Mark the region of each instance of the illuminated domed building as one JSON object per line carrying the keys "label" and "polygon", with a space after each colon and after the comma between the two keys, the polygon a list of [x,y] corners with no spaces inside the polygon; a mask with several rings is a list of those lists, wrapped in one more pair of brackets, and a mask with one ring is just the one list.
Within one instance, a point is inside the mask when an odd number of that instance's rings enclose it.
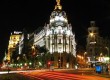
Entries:
{"label": "illuminated domed building", "polygon": [[62,10],[62,6],[60,4],[60,0],[57,0],[57,5],[55,7],[54,11],[51,13],[50,18],[49,24],[47,24],[44,26],[44,30],[41,30],[39,33],[35,34],[34,39],[34,45],[36,46],[40,45],[38,46],[43,46],[44,44],[46,48],[49,52],[51,56],[46,62],[48,63],[49,62],[54,65],[55,68],[73,68],[74,66],[76,54],[76,48],[75,35],[72,31],[72,27],[71,24],[69,24],[67,19],[66,12]]}

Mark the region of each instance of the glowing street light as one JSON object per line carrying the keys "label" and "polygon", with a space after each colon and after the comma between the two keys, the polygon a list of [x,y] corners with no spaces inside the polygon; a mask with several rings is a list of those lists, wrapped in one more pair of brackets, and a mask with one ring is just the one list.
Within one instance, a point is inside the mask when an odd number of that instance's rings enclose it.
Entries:
{"label": "glowing street light", "polygon": [[32,52],[33,62],[32,63],[34,68],[35,66],[35,46],[34,45],[30,48],[32,48]]}
{"label": "glowing street light", "polygon": [[86,63],[86,56],[87,52],[84,52],[84,59]]}
{"label": "glowing street light", "polygon": [[104,47],[106,48],[108,52],[108,57],[109,55],[109,48],[108,47]]}
{"label": "glowing street light", "polygon": [[35,49],[35,47],[33,46],[30,48]]}
{"label": "glowing street light", "polygon": [[108,52],[107,56],[109,57],[109,63],[110,61],[109,49],[108,47],[104,47],[106,48]]}
{"label": "glowing street light", "polygon": [[33,54],[34,56],[35,54],[35,46],[34,45],[30,48],[32,48]]}

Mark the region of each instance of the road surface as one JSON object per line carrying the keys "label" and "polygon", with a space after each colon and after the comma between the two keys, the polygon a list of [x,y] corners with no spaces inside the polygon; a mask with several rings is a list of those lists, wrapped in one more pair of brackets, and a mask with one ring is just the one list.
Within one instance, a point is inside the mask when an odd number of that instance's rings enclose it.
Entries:
{"label": "road surface", "polygon": [[110,78],[105,78],[97,76],[93,76],[85,75],[82,74],[82,75],[77,74],[67,73],[56,71],[42,71],[44,72],[40,71],[42,72],[38,71],[40,72],[35,71],[33,72],[26,72],[18,73],[24,76],[29,78],[31,80],[110,80]]}

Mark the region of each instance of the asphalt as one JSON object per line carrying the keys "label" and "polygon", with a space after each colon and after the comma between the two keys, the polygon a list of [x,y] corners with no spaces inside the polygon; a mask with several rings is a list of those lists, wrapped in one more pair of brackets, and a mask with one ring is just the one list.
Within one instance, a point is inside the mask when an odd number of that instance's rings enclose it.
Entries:
{"label": "asphalt", "polygon": [[72,69],[67,69],[69,70],[61,69],[55,69],[55,71],[61,71],[67,73],[71,73],[75,74],[86,75],[97,76],[101,77],[110,78],[110,76],[109,72],[101,73],[96,73],[93,69],[83,68],[81,69],[76,69],[78,70]]}
{"label": "asphalt", "polygon": [[[92,69],[87,69],[83,68],[85,69],[76,69],[78,70],[74,69],[54,69],[54,71],[58,71],[68,73],[69,74],[70,73],[83,75],[96,76],[107,78],[110,78],[110,74],[108,73],[97,73]],[[45,71],[49,71],[49,69],[42,69]],[[1,74],[0,76],[1,78]],[[39,71],[40,71],[40,70],[39,69]],[[2,74],[2,76],[3,76],[3,75]],[[1,80],[1,79],[0,78],[0,80]]]}

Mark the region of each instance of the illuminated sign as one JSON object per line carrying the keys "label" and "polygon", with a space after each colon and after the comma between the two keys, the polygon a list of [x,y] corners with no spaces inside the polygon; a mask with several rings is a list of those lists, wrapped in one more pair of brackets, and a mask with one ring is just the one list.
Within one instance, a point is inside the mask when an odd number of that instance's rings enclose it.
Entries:
{"label": "illuminated sign", "polygon": [[18,31],[14,31],[14,34],[19,34],[23,32]]}

